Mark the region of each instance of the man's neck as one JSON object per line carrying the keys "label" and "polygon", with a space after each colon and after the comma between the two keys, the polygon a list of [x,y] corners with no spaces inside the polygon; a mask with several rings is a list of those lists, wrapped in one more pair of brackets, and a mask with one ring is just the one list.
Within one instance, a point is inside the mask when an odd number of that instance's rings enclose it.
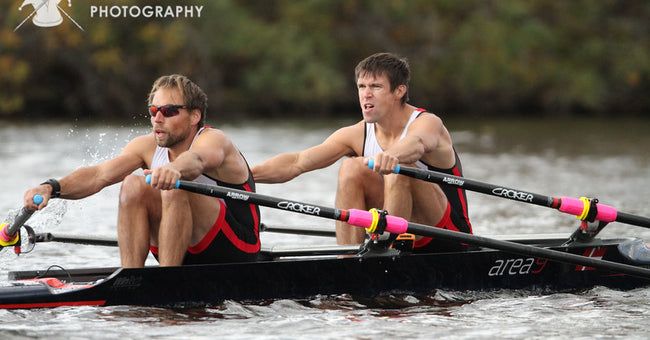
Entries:
{"label": "man's neck", "polygon": [[385,116],[382,121],[378,121],[375,125],[376,133],[380,133],[389,138],[400,136],[409,120],[412,113],[415,109],[412,105],[406,104],[400,104],[398,109]]}

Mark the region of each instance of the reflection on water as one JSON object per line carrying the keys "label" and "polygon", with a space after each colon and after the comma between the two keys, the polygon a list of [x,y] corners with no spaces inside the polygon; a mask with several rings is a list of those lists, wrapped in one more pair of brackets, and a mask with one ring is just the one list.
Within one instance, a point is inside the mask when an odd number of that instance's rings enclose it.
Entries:
{"label": "reflection on water", "polygon": [[[0,325],[4,336],[43,338],[129,338],[136,335],[163,338],[376,338],[380,337],[473,339],[478,338],[582,337],[603,336],[645,337],[650,318],[650,289],[623,292],[596,288],[583,292],[556,294],[541,294],[533,292],[434,292],[425,296],[396,296],[367,300],[347,296],[319,297],[306,301],[283,300],[252,304],[229,301],[210,308],[184,310],[126,307],[64,307],[48,310],[0,311]],[[462,159],[466,176],[472,179],[552,196],[597,197],[603,203],[633,214],[650,215],[648,200],[650,196],[650,120],[463,120],[444,117]],[[79,166],[96,164],[118,154],[127,141],[150,130],[146,125],[123,127],[58,125],[20,126],[4,123],[0,129],[0,154],[5,176],[0,192],[0,217],[16,212],[26,189],[51,177],[60,177]],[[475,233],[485,235],[501,234],[570,233],[578,226],[578,220],[554,210],[468,192],[470,213]],[[248,122],[222,126],[246,156],[250,164],[258,164],[276,153],[296,151],[319,143],[342,124],[337,122],[283,123]],[[80,236],[115,237],[118,184],[88,199],[54,203],[43,212],[36,213],[29,222],[39,232]],[[0,253],[0,282],[4,282],[8,270],[43,269],[55,264],[68,268],[96,266],[108,267],[120,265],[117,248],[44,243],[38,244],[32,253],[17,257],[7,249]],[[338,168],[334,166],[308,174],[282,185],[259,184],[260,193],[328,206],[333,205]],[[262,219],[267,225],[312,226],[332,227],[331,221],[269,209],[262,208]],[[334,245],[334,239],[263,233],[263,246],[293,247]],[[603,236],[634,236],[650,239],[650,230],[613,223],[603,230]]]}

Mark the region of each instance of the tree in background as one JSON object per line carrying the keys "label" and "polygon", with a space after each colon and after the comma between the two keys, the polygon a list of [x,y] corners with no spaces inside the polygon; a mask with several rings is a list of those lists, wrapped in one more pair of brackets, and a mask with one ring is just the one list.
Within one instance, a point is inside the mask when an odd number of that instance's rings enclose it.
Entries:
{"label": "tree in background", "polygon": [[[389,51],[409,58],[413,71],[411,101],[434,111],[452,111],[471,115],[524,114],[529,112],[552,114],[611,114],[648,112],[650,103],[650,1],[546,1],[542,0],[470,1],[426,0],[392,1],[348,0],[263,1],[199,0],[182,3],[204,7],[200,18],[90,18],[90,5],[145,6],[138,1],[102,0],[61,5],[83,28],[84,32],[67,20],[57,27],[44,28],[28,24],[12,31],[29,14],[28,7],[18,12],[19,1],[0,0],[0,117],[14,118],[40,116],[70,119],[120,119],[144,116],[144,103],[151,81],[162,74],[183,73],[196,80],[209,94],[211,112],[230,118],[254,116],[329,115],[357,112],[353,68],[359,60],[374,52]],[[179,1],[155,1],[156,6],[177,6]]]}

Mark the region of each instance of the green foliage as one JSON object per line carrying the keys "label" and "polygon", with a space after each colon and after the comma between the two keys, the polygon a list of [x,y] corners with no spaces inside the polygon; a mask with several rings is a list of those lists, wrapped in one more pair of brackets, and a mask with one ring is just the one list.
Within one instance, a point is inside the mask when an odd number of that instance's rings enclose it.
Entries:
{"label": "green foliage", "polygon": [[399,1],[377,0],[246,0],[184,1],[182,5],[203,6],[200,18],[91,18],[90,6],[180,5],[178,1],[163,0],[154,2],[106,0],[58,4],[85,30],[81,30],[66,17],[61,25],[49,28],[37,27],[29,20],[14,33],[14,29],[34,9],[27,5],[19,12],[20,1],[0,0],[0,117],[44,116],[68,118],[117,119],[141,117],[152,81],[162,74],[183,73],[195,80],[210,96],[210,117],[236,117],[243,113],[260,115],[317,114],[350,114],[358,111],[353,75],[355,63],[373,53],[387,50],[408,58],[413,72],[410,91],[411,103],[436,111],[453,111],[476,115],[529,112],[555,114],[645,113],[650,107],[650,1],[584,0],[563,1],[529,0],[478,1],[422,0]]}

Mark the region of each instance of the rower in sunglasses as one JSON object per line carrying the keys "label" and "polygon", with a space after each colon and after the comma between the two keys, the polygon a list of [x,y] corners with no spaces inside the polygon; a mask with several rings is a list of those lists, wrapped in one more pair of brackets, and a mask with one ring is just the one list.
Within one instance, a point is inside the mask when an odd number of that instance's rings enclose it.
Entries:
{"label": "rower in sunglasses", "polygon": [[[224,131],[204,126],[207,108],[207,96],[195,83],[181,75],[162,76],[154,83],[148,99],[148,109],[153,132],[135,138],[127,144],[120,155],[99,165],[77,169],[59,180],[51,179],[25,192],[25,207],[32,210],[45,208],[50,198],[80,199],[91,195],[110,185],[122,181],[118,215],[118,240],[123,267],[143,267],[150,251],[162,266],[256,260],[260,249],[259,232],[259,207],[239,200],[222,200],[181,190],[171,190],[179,179],[219,185],[255,192],[255,184],[245,159]],[[151,174],[151,184],[146,184],[143,176],[131,174],[139,168],[144,169],[144,175]],[[30,200],[36,193],[44,197],[43,203],[36,205]]]}

